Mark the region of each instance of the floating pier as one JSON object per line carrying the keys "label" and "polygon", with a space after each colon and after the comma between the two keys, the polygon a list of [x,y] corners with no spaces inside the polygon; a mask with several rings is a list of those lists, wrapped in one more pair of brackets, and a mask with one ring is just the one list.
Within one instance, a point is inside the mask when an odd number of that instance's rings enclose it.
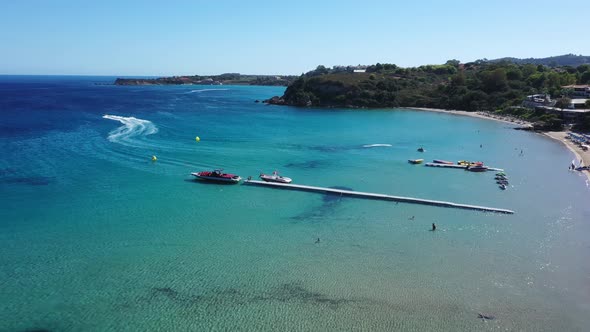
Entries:
{"label": "floating pier", "polygon": [[[432,167],[452,168],[459,169],[465,169],[468,167],[465,165],[443,164],[437,163],[426,163],[425,166]],[[501,172],[505,170],[498,168],[488,167],[488,170],[492,171],[496,171]]]}
{"label": "floating pier", "polygon": [[330,188],[291,184],[268,182],[253,180],[245,180],[243,184],[247,184],[295,190],[324,193],[337,194],[344,196],[356,197],[360,198],[391,201],[418,204],[422,204],[436,206],[474,210],[499,213],[514,214],[512,210],[473,205],[461,204],[451,202],[414,198],[410,197],[396,196],[373,193],[361,192]]}

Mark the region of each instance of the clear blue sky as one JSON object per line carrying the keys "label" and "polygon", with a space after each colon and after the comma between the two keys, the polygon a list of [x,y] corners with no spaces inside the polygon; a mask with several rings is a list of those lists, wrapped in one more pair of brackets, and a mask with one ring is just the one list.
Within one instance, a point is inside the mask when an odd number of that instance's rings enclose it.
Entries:
{"label": "clear blue sky", "polygon": [[466,62],[484,58],[490,59],[507,56],[522,57],[543,57],[569,53],[590,55],[589,15],[582,2],[563,3],[554,0],[470,1],[387,1],[327,1],[319,0],[227,1],[221,0],[199,1],[152,1],[98,0],[94,1],[30,0],[2,0],[0,7],[0,74],[154,75],[215,74],[234,72],[246,74],[299,74],[310,70],[321,64],[327,66],[384,63],[394,63],[403,67],[441,63],[451,58]]}

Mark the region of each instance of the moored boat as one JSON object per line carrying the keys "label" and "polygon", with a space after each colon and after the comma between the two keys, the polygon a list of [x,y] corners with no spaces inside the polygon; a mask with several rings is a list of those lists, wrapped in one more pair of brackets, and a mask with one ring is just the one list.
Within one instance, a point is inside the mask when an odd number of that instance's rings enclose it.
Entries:
{"label": "moored boat", "polygon": [[408,162],[412,164],[419,164],[423,163],[424,159],[409,159]]}
{"label": "moored boat", "polygon": [[453,165],[455,164],[451,161],[449,161],[436,159],[432,161],[434,162],[432,163],[443,164]]}
{"label": "moored boat", "polygon": [[456,163],[459,165],[465,166],[476,165],[483,165],[483,162],[475,162],[463,160],[461,160]]}
{"label": "moored boat", "polygon": [[280,176],[277,171],[274,171],[272,175],[263,174],[263,173],[259,176],[262,180],[268,182],[287,183],[291,183],[293,179],[286,177]]}
{"label": "moored boat", "polygon": [[200,179],[211,181],[224,182],[233,183],[237,183],[242,179],[239,175],[224,173],[222,169],[218,169],[211,171],[205,171],[192,173],[190,174]]}
{"label": "moored boat", "polygon": [[422,147],[421,147],[416,150],[419,152],[425,152],[425,149]]}
{"label": "moored boat", "polygon": [[480,165],[476,165],[472,166],[470,165],[466,167],[466,170],[473,172],[484,172],[488,170],[488,167],[486,166]]}
{"label": "moored boat", "polygon": [[506,184],[500,184],[499,187],[500,189],[505,190],[506,190],[507,186]]}

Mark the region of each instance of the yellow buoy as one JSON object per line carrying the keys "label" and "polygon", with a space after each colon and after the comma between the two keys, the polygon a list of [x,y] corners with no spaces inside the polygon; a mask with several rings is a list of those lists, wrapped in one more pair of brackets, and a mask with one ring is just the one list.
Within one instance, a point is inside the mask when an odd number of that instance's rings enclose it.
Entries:
{"label": "yellow buoy", "polygon": [[154,154],[151,159],[151,160],[155,162],[156,160],[157,162],[157,158]]}
{"label": "yellow buoy", "polygon": [[197,135],[195,139],[198,143],[200,141],[200,137],[198,136]]}

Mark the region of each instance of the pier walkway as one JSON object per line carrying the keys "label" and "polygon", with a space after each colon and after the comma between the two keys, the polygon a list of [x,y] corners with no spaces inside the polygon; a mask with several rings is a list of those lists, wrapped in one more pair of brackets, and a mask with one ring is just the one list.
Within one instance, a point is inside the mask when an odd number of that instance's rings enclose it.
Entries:
{"label": "pier walkway", "polygon": [[[449,164],[431,163],[426,163],[425,166],[430,167],[452,168],[459,169],[466,169],[467,167],[468,166],[460,165]],[[503,172],[504,170],[500,168],[488,167],[489,172],[490,171],[494,171]]]}
{"label": "pier walkway", "polygon": [[373,193],[361,192],[338,189],[331,188],[310,186],[293,184],[276,183],[253,180],[245,180],[243,184],[264,186],[276,188],[305,191],[324,193],[337,194],[344,196],[354,197],[378,200],[394,201],[399,202],[437,206],[453,208],[457,208],[490,212],[510,214],[515,214],[512,210],[472,205],[455,203],[451,202],[414,198],[410,197],[396,196]]}

